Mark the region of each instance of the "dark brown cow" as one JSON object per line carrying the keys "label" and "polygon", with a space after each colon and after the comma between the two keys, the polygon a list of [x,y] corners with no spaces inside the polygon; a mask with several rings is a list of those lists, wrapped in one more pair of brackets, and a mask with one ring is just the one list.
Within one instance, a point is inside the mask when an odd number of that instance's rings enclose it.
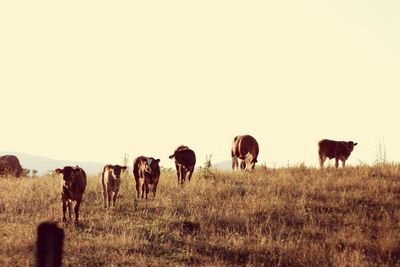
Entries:
{"label": "dark brown cow", "polygon": [[[240,166],[240,169],[245,170],[253,170],[255,167],[255,163],[257,162],[257,158],[259,153],[259,147],[257,142],[255,138],[249,135],[243,135],[239,136],[236,136],[232,144],[231,157],[232,155],[232,169],[235,170]],[[240,160],[240,165],[239,163]]]}
{"label": "dark brown cow", "polygon": [[178,179],[178,183],[182,184],[186,181],[185,180],[187,176],[189,183],[193,174],[196,162],[196,157],[194,151],[189,148],[186,146],[180,145],[169,158],[171,159],[175,158],[176,173],[177,173]]}
{"label": "dark brown cow", "polygon": [[347,142],[345,141],[335,141],[326,139],[322,139],[324,140],[319,141],[318,146],[319,159],[320,163],[320,167],[323,168],[324,163],[327,157],[328,158],[330,159],[335,158],[335,167],[338,168],[338,163],[340,159],[342,162],[342,167],[345,168],[345,161],[347,160],[354,148],[357,144],[352,141]]}
{"label": "dark brown cow", "polygon": [[79,218],[79,210],[82,199],[83,194],[85,191],[87,182],[86,178],[86,174],[84,170],[78,166],[74,167],[69,166],[65,166],[63,169],[57,168],[55,172],[63,175],[62,187],[61,194],[62,208],[63,212],[63,216],[62,220],[66,223],[66,218],[65,214],[68,205],[69,220],[71,220],[72,201],[77,201],[74,208],[75,214],[75,223],[77,223]]}
{"label": "dark brown cow", "polygon": [[121,176],[121,172],[126,170],[127,168],[126,166],[114,165],[109,164],[104,167],[101,175],[102,179],[103,192],[104,200],[104,208],[110,207],[111,198],[113,200],[112,205],[114,207],[119,190],[121,181],[120,176]]}
{"label": "dark brown cow", "polygon": [[20,177],[23,171],[23,170],[17,157],[13,155],[6,155],[0,157],[0,176],[11,176]]}
{"label": "dark brown cow", "polygon": [[160,175],[159,159],[155,159],[151,157],[140,156],[134,160],[133,165],[133,174],[135,178],[137,195],[137,198],[139,198],[140,192],[140,187],[141,179],[143,179],[141,189],[141,197],[143,198],[145,192],[145,198],[147,198],[149,191],[151,185],[152,187],[153,196],[155,197]]}

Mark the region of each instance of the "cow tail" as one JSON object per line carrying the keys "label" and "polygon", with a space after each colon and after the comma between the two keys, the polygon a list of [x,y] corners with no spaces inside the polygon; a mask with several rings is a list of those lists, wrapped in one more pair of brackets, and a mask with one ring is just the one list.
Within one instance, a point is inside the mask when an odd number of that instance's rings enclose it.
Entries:
{"label": "cow tail", "polygon": [[106,169],[106,165],[105,167],[104,165],[103,170],[101,174],[101,177],[104,182],[104,174]]}
{"label": "cow tail", "polygon": [[135,161],[134,163],[133,170],[133,174],[135,179],[138,179],[139,177],[139,169],[137,165],[139,164]]}

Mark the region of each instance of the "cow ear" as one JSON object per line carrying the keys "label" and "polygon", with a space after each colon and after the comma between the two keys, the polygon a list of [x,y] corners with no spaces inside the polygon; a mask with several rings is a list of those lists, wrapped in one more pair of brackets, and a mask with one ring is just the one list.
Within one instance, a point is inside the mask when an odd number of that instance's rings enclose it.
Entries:
{"label": "cow ear", "polygon": [[159,163],[160,161],[160,159],[156,159],[156,162]]}
{"label": "cow ear", "polygon": [[354,147],[355,146],[359,143],[354,143]]}
{"label": "cow ear", "polygon": [[122,169],[124,172],[127,168],[127,166],[123,166]]}
{"label": "cow ear", "polygon": [[109,164],[105,166],[105,170],[110,170],[112,167],[112,165],[109,165]]}
{"label": "cow ear", "polygon": [[58,174],[62,174],[63,173],[63,169],[58,168],[54,170],[56,171],[55,172]]}

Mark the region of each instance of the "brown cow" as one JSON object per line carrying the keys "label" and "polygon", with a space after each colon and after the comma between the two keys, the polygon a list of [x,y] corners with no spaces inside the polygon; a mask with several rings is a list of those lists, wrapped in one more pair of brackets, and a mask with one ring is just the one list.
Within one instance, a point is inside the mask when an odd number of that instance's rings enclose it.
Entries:
{"label": "brown cow", "polygon": [[79,209],[82,199],[83,194],[85,191],[87,182],[86,178],[86,174],[84,170],[78,166],[74,167],[69,166],[65,166],[63,169],[57,168],[55,172],[63,175],[62,187],[61,194],[62,208],[63,212],[63,216],[62,220],[66,223],[66,218],[65,214],[68,205],[69,219],[71,220],[72,201],[77,201],[74,208],[75,214],[75,223],[77,223],[79,218]]}
{"label": "brown cow", "polygon": [[189,183],[194,172],[194,168],[196,163],[196,157],[194,151],[189,148],[186,146],[180,145],[169,158],[171,159],[175,158],[176,174],[177,172],[178,180],[178,184],[183,184],[185,181],[186,177],[188,177]]}
{"label": "brown cow", "polygon": [[139,198],[140,192],[140,187],[141,179],[143,179],[142,183],[141,192],[141,197],[144,198],[144,192],[146,193],[145,198],[147,198],[149,191],[151,185],[152,187],[153,196],[155,197],[160,175],[159,159],[155,159],[151,157],[140,156],[134,160],[133,165],[133,174],[135,178],[137,195],[137,198]]}
{"label": "brown cow", "polygon": [[23,171],[23,170],[17,157],[13,155],[6,155],[0,157],[0,176],[11,176],[20,177]]}
{"label": "brown cow", "polygon": [[[255,163],[257,162],[257,158],[259,153],[259,147],[257,142],[255,138],[249,135],[243,135],[239,136],[236,136],[232,144],[231,157],[232,155],[232,169],[235,170],[240,166],[240,169],[245,170],[253,170],[255,167]],[[239,163],[240,160],[240,165]]]}
{"label": "brown cow", "polygon": [[110,207],[111,198],[113,200],[112,205],[114,208],[121,181],[120,176],[121,176],[121,172],[126,170],[127,168],[126,166],[114,165],[109,165],[111,164],[104,166],[101,176],[102,178],[103,193],[104,199],[104,208]]}
{"label": "brown cow", "polygon": [[347,160],[354,148],[357,144],[352,141],[347,142],[345,141],[336,141],[325,139],[322,140],[318,142],[318,150],[320,165],[322,169],[326,158],[330,159],[335,158],[335,168],[338,168],[339,160],[343,161],[342,162],[342,167],[345,168],[345,161]]}

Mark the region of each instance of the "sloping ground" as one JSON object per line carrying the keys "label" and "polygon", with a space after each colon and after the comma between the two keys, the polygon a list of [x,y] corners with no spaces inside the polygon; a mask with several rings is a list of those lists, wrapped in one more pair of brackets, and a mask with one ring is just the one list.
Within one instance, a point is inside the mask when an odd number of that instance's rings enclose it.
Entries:
{"label": "sloping ground", "polygon": [[[134,201],[134,183],[132,177],[124,177],[120,196],[114,209],[105,210],[102,206],[102,195],[99,177],[90,177],[81,212],[81,223],[77,226],[59,224],[65,231],[64,253],[63,264],[75,266],[111,265],[201,265],[224,266],[228,265],[279,266],[394,266],[400,264],[400,165],[382,165],[370,167],[366,166],[350,168],[344,172],[330,169],[323,172],[302,166],[298,167],[270,170],[258,170],[253,173],[233,172],[206,172],[198,171],[190,184],[180,187],[173,172],[162,173],[156,199]],[[0,185],[0,266],[33,265],[37,225],[43,221],[59,222],[62,213],[59,194],[60,176],[39,179],[2,179]]]}

